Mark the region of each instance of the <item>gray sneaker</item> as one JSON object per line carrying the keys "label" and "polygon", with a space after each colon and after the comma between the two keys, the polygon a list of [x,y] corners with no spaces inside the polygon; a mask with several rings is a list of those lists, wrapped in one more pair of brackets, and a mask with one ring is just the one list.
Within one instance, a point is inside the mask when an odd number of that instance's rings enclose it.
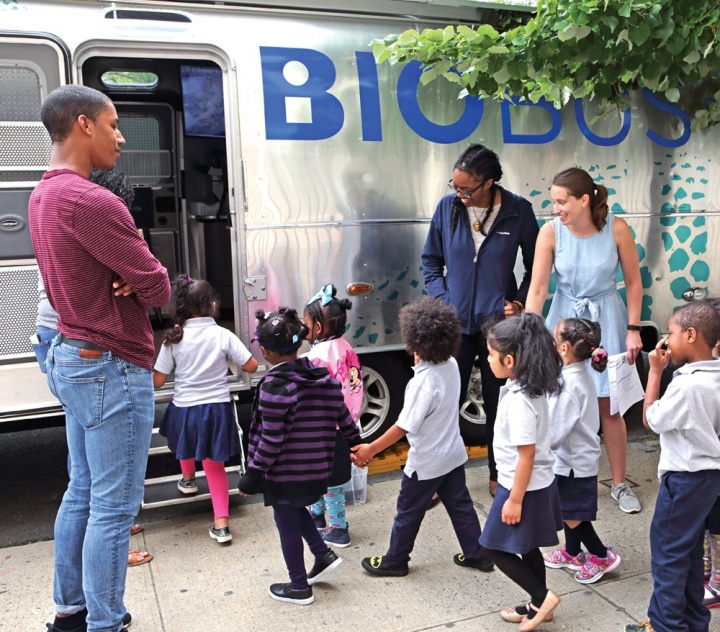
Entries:
{"label": "gray sneaker", "polygon": [[611,488],[611,497],[618,503],[619,507],[623,512],[631,514],[640,512],[641,508],[640,502],[627,484],[624,482]]}
{"label": "gray sneaker", "polygon": [[186,495],[191,494],[195,494],[198,492],[198,488],[196,480],[192,479],[187,481],[180,479],[177,484],[178,490],[182,493]]}

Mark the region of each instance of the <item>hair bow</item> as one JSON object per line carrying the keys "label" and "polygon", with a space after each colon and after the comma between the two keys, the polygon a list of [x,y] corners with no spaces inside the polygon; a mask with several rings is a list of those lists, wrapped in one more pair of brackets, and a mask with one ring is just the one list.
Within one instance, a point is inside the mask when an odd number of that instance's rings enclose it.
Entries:
{"label": "hair bow", "polygon": [[315,295],[306,303],[309,305],[317,300],[320,300],[323,307],[329,304],[333,299],[333,288],[332,284],[327,284]]}

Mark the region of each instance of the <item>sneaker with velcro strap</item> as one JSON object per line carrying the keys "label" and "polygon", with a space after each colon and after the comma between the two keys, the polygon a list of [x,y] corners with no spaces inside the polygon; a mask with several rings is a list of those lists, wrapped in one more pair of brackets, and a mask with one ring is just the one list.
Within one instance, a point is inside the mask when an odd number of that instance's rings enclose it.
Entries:
{"label": "sneaker with velcro strap", "polygon": [[383,556],[372,557],[364,558],[361,562],[362,567],[371,574],[378,576],[393,576],[398,577],[408,575],[409,571],[407,562],[393,562],[388,560]]}
{"label": "sneaker with velcro strap", "polygon": [[321,536],[325,543],[336,547],[343,548],[348,547],[351,543],[348,528],[333,527],[329,527],[322,532]]}
{"label": "sneaker with velcro strap", "polygon": [[490,572],[494,570],[494,564],[487,556],[481,555],[478,557],[468,558],[462,553],[454,555],[453,559],[454,563],[463,567],[473,568],[485,572]]}

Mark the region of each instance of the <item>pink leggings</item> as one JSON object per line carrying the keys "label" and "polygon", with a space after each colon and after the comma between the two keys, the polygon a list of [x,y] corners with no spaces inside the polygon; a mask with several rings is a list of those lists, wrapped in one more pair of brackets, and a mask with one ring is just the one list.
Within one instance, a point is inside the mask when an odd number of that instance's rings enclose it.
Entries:
{"label": "pink leggings", "polygon": [[[209,487],[215,520],[229,517],[229,499],[228,480],[224,462],[218,462],[207,459],[202,460],[203,467]],[[192,458],[180,460],[181,470],[183,475],[194,475],[196,471],[196,461]]]}

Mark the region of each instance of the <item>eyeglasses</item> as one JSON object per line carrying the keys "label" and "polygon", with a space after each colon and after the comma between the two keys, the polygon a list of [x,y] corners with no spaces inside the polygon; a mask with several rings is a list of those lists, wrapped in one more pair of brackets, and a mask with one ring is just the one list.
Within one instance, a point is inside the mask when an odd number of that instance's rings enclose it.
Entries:
{"label": "eyeglasses", "polygon": [[478,190],[485,184],[485,180],[472,189],[468,190],[463,190],[458,188],[455,184],[452,178],[447,183],[449,188],[458,194],[461,198],[466,199],[470,199],[474,194]]}

